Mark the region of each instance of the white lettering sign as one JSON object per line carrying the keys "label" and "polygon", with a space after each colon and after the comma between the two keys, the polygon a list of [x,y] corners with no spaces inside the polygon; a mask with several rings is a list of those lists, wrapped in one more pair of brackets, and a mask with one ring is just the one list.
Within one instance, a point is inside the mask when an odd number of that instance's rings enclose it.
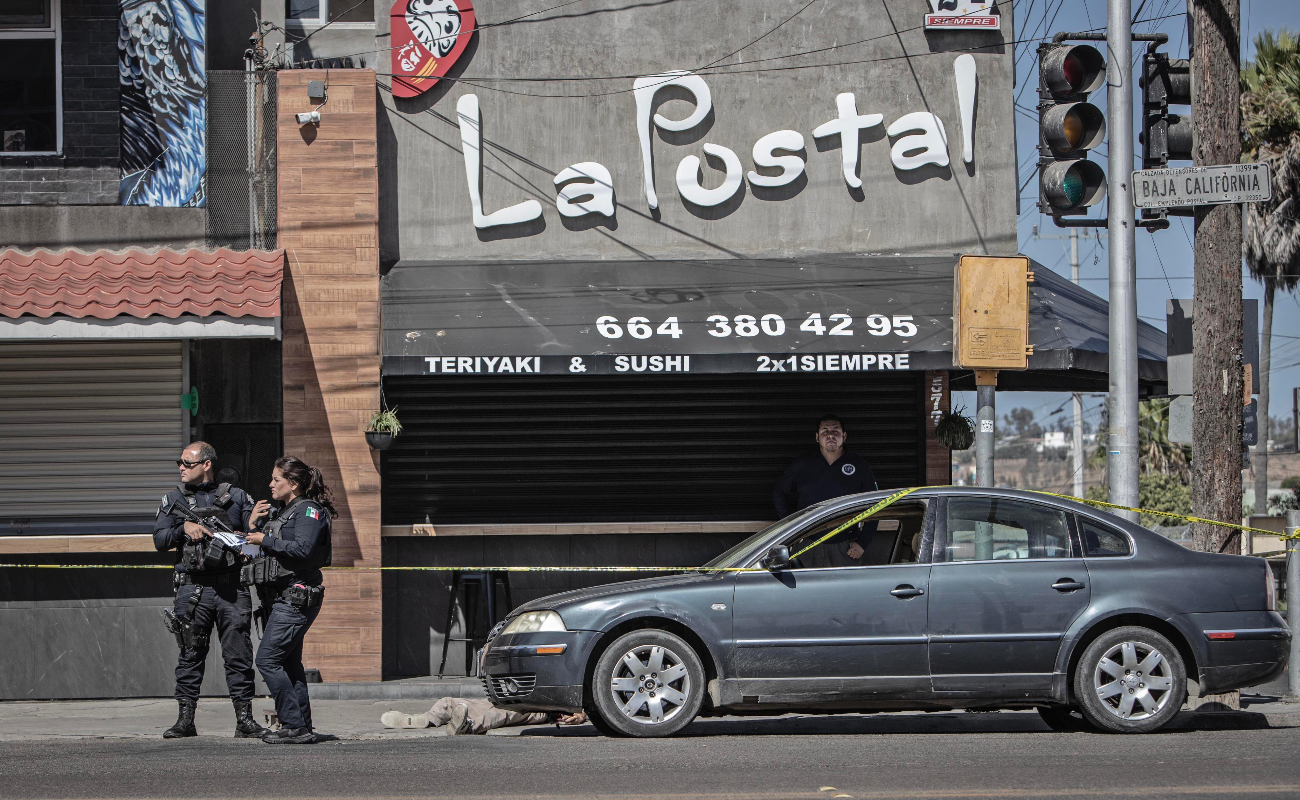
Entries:
{"label": "white lettering sign", "polygon": [[886,133],[892,137],[899,136],[907,131],[918,130],[922,133],[902,137],[895,142],[891,151],[891,159],[894,166],[900,170],[914,170],[931,163],[943,168],[949,165],[948,144],[942,121],[935,115],[929,112],[913,112],[900,118],[889,126]]}
{"label": "white lettering sign", "polygon": [[720,205],[733,197],[741,187],[743,176],[743,168],[739,159],[735,152],[725,147],[705,142],[702,147],[706,154],[719,158],[725,164],[726,176],[722,185],[714,189],[705,189],[699,184],[700,160],[697,156],[689,155],[683,158],[678,167],[676,175],[676,181],[679,193],[686,200],[697,205],[707,207]]}
{"label": "white lettering sign", "polygon": [[425,357],[429,374],[452,374],[457,373],[484,374],[541,373],[541,358],[536,356],[519,357],[501,356],[497,357],[475,356],[448,356],[444,357]]}
{"label": "white lettering sign", "polygon": [[499,210],[489,215],[484,215],[481,193],[481,125],[479,103],[476,95],[466,94],[457,101],[457,112],[464,160],[473,216],[473,224],[480,229],[497,226],[518,224],[540,218],[542,214],[541,204],[534,200],[530,199],[510,207]]}
{"label": "white lettering sign", "polygon": [[878,114],[858,115],[854,93],[842,93],[836,96],[836,103],[839,114],[838,118],[818,126],[813,133],[814,137],[819,138],[838,134],[841,142],[843,173],[846,183],[852,188],[862,188],[862,182],[857,173],[859,150],[859,131],[880,125],[883,121],[883,115]]}
{"label": "white lettering sign", "polygon": [[577,217],[596,212],[611,217],[615,216],[614,194],[611,175],[606,167],[596,162],[584,162],[571,166],[560,173],[553,179],[558,191],[556,205],[561,215],[568,217]]}
{"label": "white lettering sign", "polygon": [[791,130],[781,130],[763,136],[755,143],[752,153],[754,163],[758,167],[782,169],[782,175],[770,177],[751,171],[746,176],[753,186],[776,187],[792,184],[804,171],[805,167],[803,159],[796,155],[779,156],[775,154],[777,150],[795,153],[804,150],[804,138],[799,132]]}
{"label": "white lettering sign", "polygon": [[[676,186],[683,200],[695,206],[712,207],[725,203],[740,192],[746,177],[753,186],[776,187],[792,184],[805,172],[804,137],[795,130],[779,130],[761,137],[751,148],[755,167],[781,170],[780,175],[764,175],[754,170],[747,173],[736,151],[717,143],[704,143],[701,150],[721,161],[726,174],[720,186],[710,189],[703,187],[701,159],[693,154],[681,158],[676,171]],[[652,150],[653,128],[682,133],[704,122],[713,110],[711,91],[702,76],[679,70],[635,79],[633,86],[647,206],[652,210],[658,209]],[[481,115],[478,96],[466,93],[456,104],[474,226],[478,228],[520,224],[542,218],[542,206],[533,198],[488,214],[483,212]],[[931,112],[911,112],[890,123],[885,133],[895,140],[889,153],[892,164],[899,171],[917,170],[929,164],[942,168],[950,166],[948,138],[942,120]],[[580,162],[565,169],[554,177],[557,210],[565,218],[597,213],[613,218],[616,208],[612,175],[598,162]],[[854,93],[846,92],[836,95],[837,117],[816,127],[812,136],[819,138],[839,135],[844,180],[851,189],[862,189],[863,183],[859,175],[860,132],[884,124],[883,114],[859,114]],[[969,165],[974,159],[974,130],[977,83],[976,62],[972,55],[962,54],[953,62],[962,137],[962,160]],[[671,86],[687,92],[695,102],[695,109],[684,118],[676,120],[652,113],[658,91]]]}
{"label": "white lettering sign", "polygon": [[682,120],[671,120],[659,114],[655,114],[653,120],[655,125],[664,130],[679,132],[689,130],[701,123],[712,109],[711,93],[704,79],[687,71],[673,71],[662,74],[635,79],[634,84],[634,94],[637,110],[637,123],[643,159],[644,182],[647,202],[650,209],[658,209],[658,202],[655,187],[651,142],[650,116],[655,95],[661,89],[668,86],[679,86],[692,94],[696,104],[695,111]]}
{"label": "white lettering sign", "polygon": [[1132,176],[1135,206],[1139,208],[1160,208],[1265,201],[1271,199],[1272,193],[1270,168],[1267,163],[1238,164],[1135,171]]}

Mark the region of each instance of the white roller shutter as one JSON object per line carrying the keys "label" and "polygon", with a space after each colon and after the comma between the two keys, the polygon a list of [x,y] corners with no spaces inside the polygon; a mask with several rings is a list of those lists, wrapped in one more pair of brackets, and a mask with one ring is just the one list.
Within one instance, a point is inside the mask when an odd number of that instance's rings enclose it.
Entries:
{"label": "white roller shutter", "polygon": [[0,344],[0,521],[79,517],[152,517],[162,495],[178,481],[174,462],[182,446],[182,343],[178,341],[79,341]]}

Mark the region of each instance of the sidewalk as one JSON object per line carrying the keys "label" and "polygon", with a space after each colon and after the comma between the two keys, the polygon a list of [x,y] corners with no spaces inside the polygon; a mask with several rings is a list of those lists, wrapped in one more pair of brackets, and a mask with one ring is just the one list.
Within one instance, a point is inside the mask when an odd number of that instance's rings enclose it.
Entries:
{"label": "sidewalk", "polygon": [[[176,718],[176,703],[171,698],[85,701],[0,701],[0,742],[76,738],[159,738]],[[715,735],[766,735],[850,732],[1031,732],[1046,730],[1034,711],[973,714],[958,712],[930,713],[913,712],[867,715],[787,715],[779,717],[726,717],[705,719],[692,725]],[[430,696],[380,699],[325,699],[315,692],[319,686],[329,692],[329,684],[312,685],[314,724],[319,731],[344,739],[404,739],[446,736],[442,729],[388,730],[379,723],[380,714],[391,709],[417,714],[428,710],[434,696],[467,696],[472,687],[463,681],[430,679],[419,682],[419,688],[393,689],[400,693],[430,692]],[[1171,726],[1176,729],[1219,730],[1300,727],[1300,703],[1285,703],[1273,694],[1244,694],[1242,712],[1184,712]],[[229,700],[204,698],[199,704],[195,721],[201,736],[232,737],[234,718]],[[488,735],[596,735],[590,724],[557,730],[554,725],[496,730]],[[253,704],[255,717],[264,724],[273,704],[269,698],[256,698]]]}

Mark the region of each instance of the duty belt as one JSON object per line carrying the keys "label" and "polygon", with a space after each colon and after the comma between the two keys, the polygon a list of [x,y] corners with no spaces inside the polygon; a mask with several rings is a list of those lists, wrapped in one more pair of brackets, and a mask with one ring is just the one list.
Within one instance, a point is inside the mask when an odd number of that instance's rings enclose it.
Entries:
{"label": "duty belt", "polygon": [[174,583],[176,587],[188,585],[195,585],[208,587],[240,582],[240,573],[236,571],[213,574],[181,572],[175,572]]}
{"label": "duty belt", "polygon": [[323,600],[324,588],[320,586],[310,586],[299,583],[295,583],[276,593],[277,597],[286,601],[292,605],[301,609],[307,609],[320,606]]}

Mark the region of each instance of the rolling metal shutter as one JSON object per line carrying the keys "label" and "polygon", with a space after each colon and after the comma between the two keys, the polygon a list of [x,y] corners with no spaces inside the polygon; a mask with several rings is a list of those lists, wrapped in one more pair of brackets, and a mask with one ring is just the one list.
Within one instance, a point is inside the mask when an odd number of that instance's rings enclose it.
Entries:
{"label": "rolling metal shutter", "polygon": [[872,373],[868,375],[691,375],[683,376],[387,377],[384,386],[389,405],[397,408],[404,429],[383,457],[383,524],[458,523],[757,520],[774,518],[771,489],[794,457],[813,450],[815,421],[824,413],[836,413],[846,421],[850,448],[870,460],[882,488],[918,485],[924,481],[922,373]]}
{"label": "rolling metal shutter", "polygon": [[183,445],[180,400],[182,389],[182,342],[94,342],[78,341],[0,344],[0,522],[22,528],[46,518],[88,517],[86,532],[93,532],[96,523],[129,517],[151,523],[162,495],[178,481],[174,460]]}

